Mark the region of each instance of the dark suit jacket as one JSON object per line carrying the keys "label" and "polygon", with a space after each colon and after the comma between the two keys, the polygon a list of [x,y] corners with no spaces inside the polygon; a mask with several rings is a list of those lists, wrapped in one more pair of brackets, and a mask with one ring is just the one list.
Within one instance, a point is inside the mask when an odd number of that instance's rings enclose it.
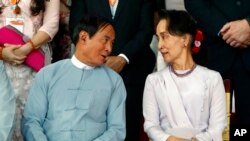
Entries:
{"label": "dark suit jacket", "polygon": [[115,42],[113,48],[112,55],[118,55],[122,53],[126,55],[130,61],[128,65],[125,66],[124,70],[120,73],[123,78],[125,83],[144,83],[145,79],[148,74],[152,72],[155,62],[155,57],[149,46],[152,38],[153,32],[153,5],[151,0],[119,0],[118,6],[116,12],[114,19],[112,19],[112,16],[108,2],[108,0],[73,0],[72,2],[70,20],[70,28],[71,30],[84,15],[93,15],[103,17],[108,19],[113,22],[115,29],[116,33],[116,37]]}
{"label": "dark suit jacket", "polygon": [[188,12],[197,20],[198,24],[205,33],[205,41],[208,46],[208,67],[216,70],[222,73],[227,72],[233,64],[235,57],[241,57],[246,66],[250,71],[250,48],[244,49],[235,49],[231,47],[220,37],[217,35],[224,24],[231,21],[243,19],[250,16],[250,0],[185,0],[185,6]]}
{"label": "dark suit jacket", "polygon": [[160,9],[166,9],[165,4],[165,0],[154,0],[154,7],[155,11],[156,11]]}

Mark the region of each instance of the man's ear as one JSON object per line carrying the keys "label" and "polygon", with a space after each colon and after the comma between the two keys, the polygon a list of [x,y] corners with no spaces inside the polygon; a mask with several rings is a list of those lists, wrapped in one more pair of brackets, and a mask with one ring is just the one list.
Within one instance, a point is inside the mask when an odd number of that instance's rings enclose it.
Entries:
{"label": "man's ear", "polygon": [[84,42],[85,44],[87,37],[88,39],[88,33],[85,31],[80,31],[79,36],[79,42]]}

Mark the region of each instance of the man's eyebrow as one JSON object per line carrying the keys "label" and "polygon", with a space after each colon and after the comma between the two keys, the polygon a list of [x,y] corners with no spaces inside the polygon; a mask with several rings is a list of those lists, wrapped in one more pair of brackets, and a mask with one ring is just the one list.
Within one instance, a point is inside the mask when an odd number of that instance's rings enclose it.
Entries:
{"label": "man's eyebrow", "polygon": [[104,38],[107,39],[111,39],[113,38],[108,35],[104,35]]}
{"label": "man's eyebrow", "polygon": [[104,35],[104,37],[110,39],[111,37],[107,35]]}

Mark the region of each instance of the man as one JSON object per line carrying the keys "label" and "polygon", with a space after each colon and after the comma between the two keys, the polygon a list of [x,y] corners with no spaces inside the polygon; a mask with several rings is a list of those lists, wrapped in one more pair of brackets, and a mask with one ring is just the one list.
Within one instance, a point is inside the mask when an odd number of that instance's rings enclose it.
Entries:
{"label": "man", "polygon": [[4,65],[2,61],[0,61],[0,116],[0,140],[3,141],[11,141],[14,129],[15,117],[15,103],[16,101],[15,96],[12,90],[11,85],[7,76]]}
{"label": "man", "polygon": [[25,109],[22,121],[22,133],[25,141],[78,141],[82,140],[87,141],[123,141],[125,137],[125,107],[126,91],[121,77],[111,69],[103,65],[107,57],[111,52],[113,43],[115,38],[115,33],[111,23],[102,19],[94,17],[85,17],[77,26],[73,34],[73,41],[76,47],[76,51],[72,58],[57,62],[43,69],[38,73],[31,89]]}
{"label": "man", "polygon": [[150,48],[150,43],[152,38],[153,32],[153,9],[152,0],[116,0],[112,1],[104,0],[73,0],[72,2],[70,14],[70,29],[72,29],[79,20],[85,15],[94,15],[107,18],[113,22],[116,33],[116,38],[114,43],[114,47],[111,55],[107,59],[106,65],[110,67],[121,75],[124,81],[126,88],[127,92],[126,109],[126,126],[127,132],[126,141],[135,141],[139,140],[140,130],[142,127],[142,98],[145,80],[147,75],[153,71],[154,66],[155,62],[155,58],[154,54]]}
{"label": "man", "polygon": [[248,0],[185,0],[185,7],[197,21],[199,26],[201,27],[205,34],[205,41],[208,46],[208,67],[215,70],[219,71],[224,79],[228,78],[231,80],[233,89],[235,91],[236,117],[241,124],[250,125],[250,102],[249,104],[250,97],[249,93],[250,81],[250,19],[250,7],[249,9],[250,1]]}

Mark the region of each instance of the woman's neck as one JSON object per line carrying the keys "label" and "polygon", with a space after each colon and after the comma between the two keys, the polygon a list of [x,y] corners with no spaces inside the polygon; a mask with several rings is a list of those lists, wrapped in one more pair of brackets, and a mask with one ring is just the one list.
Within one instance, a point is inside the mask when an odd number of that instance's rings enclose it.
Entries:
{"label": "woman's neck", "polygon": [[190,57],[186,57],[186,59],[182,59],[175,62],[171,63],[171,67],[175,70],[187,70],[193,68],[194,65],[196,64],[192,58],[192,56],[188,56]]}

